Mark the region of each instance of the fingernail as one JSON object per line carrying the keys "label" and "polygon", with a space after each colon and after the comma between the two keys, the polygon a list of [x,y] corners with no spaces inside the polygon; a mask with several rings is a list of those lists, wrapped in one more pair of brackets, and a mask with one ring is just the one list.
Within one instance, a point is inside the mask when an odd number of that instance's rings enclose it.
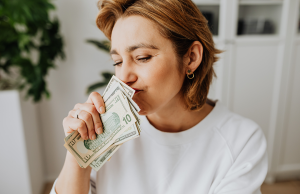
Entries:
{"label": "fingernail", "polygon": [[100,134],[102,133],[102,128],[101,127],[97,129],[97,133]]}
{"label": "fingernail", "polygon": [[100,108],[100,112],[102,115],[105,111],[104,107],[102,105]]}
{"label": "fingernail", "polygon": [[88,140],[88,136],[84,136],[86,137],[83,139]]}
{"label": "fingernail", "polygon": [[94,133],[92,136],[92,140],[95,140],[96,139],[96,135]]}

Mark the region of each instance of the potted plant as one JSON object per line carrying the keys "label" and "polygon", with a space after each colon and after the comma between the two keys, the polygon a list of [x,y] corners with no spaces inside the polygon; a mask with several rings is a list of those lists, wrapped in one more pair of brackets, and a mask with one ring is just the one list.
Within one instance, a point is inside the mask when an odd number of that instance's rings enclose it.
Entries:
{"label": "potted plant", "polygon": [[54,61],[58,57],[64,58],[63,45],[62,37],[59,33],[59,23],[57,19],[50,19],[49,15],[49,11],[54,9],[54,6],[47,0],[28,0],[24,1],[18,0],[1,0],[0,5],[0,27],[1,31],[0,40],[0,90],[17,89],[21,90],[25,89],[26,91],[27,97],[32,97],[35,102],[37,102],[42,99],[42,95],[44,95],[48,98],[50,97],[50,93],[47,88],[45,78],[49,70],[50,69],[55,67]]}
{"label": "potted plant", "polygon": [[[2,138],[0,145],[0,151],[4,154],[6,159],[1,164],[0,171],[7,176],[1,184],[0,193],[28,193],[37,194],[41,193],[44,185],[43,162],[42,163],[39,129],[37,123],[36,108],[31,101],[25,101],[20,95],[19,91],[24,91],[27,98],[31,98],[35,102],[39,101],[44,97],[49,98],[50,96],[45,79],[50,69],[55,67],[55,60],[57,57],[64,58],[63,45],[62,37],[59,33],[59,23],[57,19],[50,18],[49,13],[54,7],[49,0],[1,0],[0,3],[0,126]],[[14,183],[22,183],[17,186]]]}

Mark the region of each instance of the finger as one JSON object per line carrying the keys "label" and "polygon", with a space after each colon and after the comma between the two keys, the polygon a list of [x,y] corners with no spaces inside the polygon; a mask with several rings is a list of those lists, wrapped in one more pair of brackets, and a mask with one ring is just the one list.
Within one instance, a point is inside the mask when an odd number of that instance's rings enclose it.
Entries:
{"label": "finger", "polygon": [[70,111],[71,115],[75,118],[76,118],[76,116],[75,114],[77,109],[83,110],[91,114],[92,118],[94,124],[93,125],[94,129],[92,130],[95,130],[97,134],[101,134],[103,131],[103,126],[100,117],[99,113],[96,109],[95,105],[94,105],[87,103],[81,104],[79,103],[75,105],[74,110]]}
{"label": "finger", "polygon": [[71,133],[72,131],[77,130],[80,134],[83,139],[87,140],[88,138],[88,131],[86,125],[84,121],[80,119],[74,118],[70,116],[68,116],[63,120],[63,124],[64,128],[67,133]]}
{"label": "finger", "polygon": [[87,99],[86,103],[90,103],[94,105],[95,105],[96,108],[98,112],[102,114],[105,113],[105,106],[102,96],[97,92],[92,92],[89,96],[88,101]]}
{"label": "finger", "polygon": [[[88,131],[88,135],[91,140],[97,139],[96,138],[96,137],[94,125],[93,119],[91,114],[90,113],[80,109],[80,112],[78,114],[78,119],[80,119],[84,121],[87,127]],[[71,111],[72,116],[76,118],[77,115],[76,115],[77,110],[72,110],[74,111]]]}

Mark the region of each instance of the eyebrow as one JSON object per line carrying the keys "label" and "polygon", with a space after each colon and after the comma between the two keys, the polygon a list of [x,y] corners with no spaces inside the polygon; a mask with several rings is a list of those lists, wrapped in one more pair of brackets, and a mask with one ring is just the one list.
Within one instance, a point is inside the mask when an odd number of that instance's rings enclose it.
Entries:
{"label": "eyebrow", "polygon": [[[158,47],[154,45],[145,43],[138,43],[140,44],[130,46],[126,48],[127,53],[128,52],[131,52],[137,49],[141,48],[145,48],[158,50]],[[110,51],[110,55],[117,54],[118,56],[118,52],[114,49]]]}

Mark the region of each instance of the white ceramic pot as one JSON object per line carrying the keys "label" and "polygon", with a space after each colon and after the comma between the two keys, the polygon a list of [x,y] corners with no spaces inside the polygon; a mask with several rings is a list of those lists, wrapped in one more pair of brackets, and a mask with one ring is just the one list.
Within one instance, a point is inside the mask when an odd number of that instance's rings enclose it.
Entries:
{"label": "white ceramic pot", "polygon": [[43,164],[41,154],[42,154],[40,134],[40,130],[38,127],[38,122],[36,111],[36,105],[31,102],[30,100],[26,101],[22,98],[17,90],[12,90],[8,91],[0,91],[0,136],[1,134],[0,147],[1,160],[0,171],[0,193],[41,194],[44,184]]}

